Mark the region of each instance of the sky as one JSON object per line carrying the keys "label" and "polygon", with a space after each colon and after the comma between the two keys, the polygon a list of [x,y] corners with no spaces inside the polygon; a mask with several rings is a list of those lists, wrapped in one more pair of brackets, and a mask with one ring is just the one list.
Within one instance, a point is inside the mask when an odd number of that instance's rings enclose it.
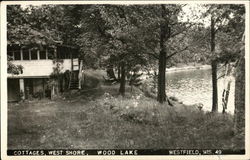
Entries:
{"label": "sky", "polygon": [[210,25],[210,21],[209,17],[203,18],[201,18],[203,13],[207,12],[206,11],[206,8],[203,6],[199,4],[188,4],[181,9],[183,9],[183,13],[184,13],[183,17],[179,17],[179,20],[185,22],[187,22],[200,23],[204,24],[205,27],[208,27]]}

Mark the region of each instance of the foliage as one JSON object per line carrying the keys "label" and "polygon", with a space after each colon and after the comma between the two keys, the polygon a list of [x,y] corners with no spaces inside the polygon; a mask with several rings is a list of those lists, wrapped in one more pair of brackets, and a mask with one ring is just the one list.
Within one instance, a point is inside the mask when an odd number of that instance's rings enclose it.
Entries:
{"label": "foliage", "polygon": [[53,67],[53,71],[50,76],[51,79],[57,79],[62,73],[63,75],[62,71],[63,67],[63,60],[58,59],[54,59],[56,60],[53,60],[53,64],[56,66]]}
{"label": "foliage", "polygon": [[7,73],[16,75],[21,74],[22,74],[24,68],[22,68],[24,67],[20,65],[16,65],[11,62],[11,58],[12,59],[10,56],[6,57],[8,58],[7,65]]}
{"label": "foliage", "polygon": [[23,66],[19,65],[15,65],[11,62],[8,61],[7,64],[7,73],[16,75],[21,74],[22,74],[23,70]]}
{"label": "foliage", "polygon": [[[38,45],[61,43],[75,45],[80,47],[82,58],[86,67],[93,67],[95,68],[104,67],[111,63],[117,65],[123,60],[130,62],[128,70],[132,69],[136,64],[147,65],[156,64],[155,58],[157,59],[160,48],[159,43],[159,30],[161,22],[165,23],[158,11],[160,10],[160,5],[54,5],[30,6],[23,8],[17,5],[8,6],[8,43],[17,43],[33,45]],[[187,46],[189,46],[187,50],[179,54],[177,54],[169,60],[168,67],[177,63],[200,62],[208,61],[209,57],[207,50],[209,50],[209,43],[208,28],[197,22],[185,22],[179,20],[184,13],[180,10],[186,5],[180,5],[170,4],[166,6],[171,32],[170,38],[166,45],[168,49],[168,55],[178,52]],[[235,5],[207,5],[208,10],[205,16],[209,16],[209,13],[213,13],[216,19],[216,28],[220,35],[216,41],[220,47],[229,46],[222,43],[233,40],[237,41],[241,36],[244,29],[244,20],[242,17],[245,11],[244,5]],[[224,37],[225,33],[232,37],[225,39],[219,39]],[[229,43],[235,44],[233,41]]]}
{"label": "foliage", "polygon": [[128,77],[127,75],[129,81],[129,85],[132,87],[133,86],[140,86],[142,84],[142,80],[141,77],[143,73],[139,73],[141,67],[142,66],[139,65],[135,66],[132,70],[128,75]]}
{"label": "foliage", "polygon": [[98,88],[100,85],[103,79],[103,77],[102,76],[106,74],[104,74],[105,72],[101,70],[97,70],[89,69],[87,70],[85,70],[83,78],[81,82],[82,82],[82,88],[85,89],[91,89]]}
{"label": "foliage", "polygon": [[[60,38],[56,36],[57,34],[55,29],[52,29],[45,25],[52,21],[53,20],[49,21],[47,17],[56,17],[49,14],[48,13],[48,9],[52,7],[47,7],[45,6],[36,8],[31,6],[29,8],[23,9],[22,9],[20,5],[9,5],[7,8],[7,39],[9,44],[21,44],[31,46],[52,45],[59,42]],[[40,10],[45,9],[42,11]],[[43,14],[46,13],[48,14]]]}
{"label": "foliage", "polygon": [[[239,54],[240,45],[239,44],[242,36],[244,32],[245,20],[244,16],[245,12],[245,6],[243,5],[229,4],[221,4],[219,5],[206,5],[207,9],[207,10],[204,15],[210,18],[211,17],[214,19],[215,23],[215,31],[216,35],[215,40],[216,48],[215,49],[216,54],[214,55],[209,54],[211,55],[207,58],[211,59],[216,58],[220,60],[218,61],[226,61],[235,59],[235,55],[237,58],[237,54]],[[206,42],[209,42],[209,37]],[[209,34],[207,31],[207,35]],[[205,42],[203,41],[204,42],[199,42],[201,43]],[[210,47],[209,44],[208,47]]]}
{"label": "foliage", "polygon": [[[198,21],[185,21],[181,20],[186,13],[182,11],[188,4],[145,5],[107,5],[101,4],[99,5],[55,5],[29,6],[25,8],[15,5],[8,6],[8,43],[28,44],[34,46],[40,46],[45,44],[54,45],[58,43],[69,44],[80,47],[80,58],[84,60],[85,68],[101,69],[111,66],[115,68],[120,68],[123,63],[126,76],[136,65],[142,65],[141,69],[154,70],[159,63],[159,53],[163,47],[166,51],[166,66],[170,67],[180,63],[188,63],[192,62],[205,63],[210,63],[211,59],[216,57],[221,62],[228,62],[228,59],[233,60],[237,59],[239,47],[238,42],[244,28],[244,14],[245,10],[244,5],[225,4],[221,5],[200,5],[207,9],[202,18],[213,16],[216,21],[216,56],[210,55],[209,27]],[[164,31],[167,36],[162,48],[160,43],[161,31]],[[195,12],[193,8],[192,12]]]}

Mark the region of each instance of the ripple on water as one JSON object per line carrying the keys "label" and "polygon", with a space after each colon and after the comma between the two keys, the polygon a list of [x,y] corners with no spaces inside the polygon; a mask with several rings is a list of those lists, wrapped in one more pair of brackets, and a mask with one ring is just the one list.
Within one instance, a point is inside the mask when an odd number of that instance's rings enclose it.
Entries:
{"label": "ripple on water", "polygon": [[[167,87],[166,91],[169,96],[175,96],[185,104],[188,104],[203,103],[203,109],[209,111],[211,111],[212,105],[212,86],[211,73],[211,69],[205,69],[203,70],[191,70],[169,73],[167,73],[166,78]],[[219,81],[218,79],[218,106],[220,113],[222,110],[222,92],[225,87],[224,84],[224,79],[220,79]],[[231,83],[231,86],[227,111],[233,113],[234,111],[234,79]]]}

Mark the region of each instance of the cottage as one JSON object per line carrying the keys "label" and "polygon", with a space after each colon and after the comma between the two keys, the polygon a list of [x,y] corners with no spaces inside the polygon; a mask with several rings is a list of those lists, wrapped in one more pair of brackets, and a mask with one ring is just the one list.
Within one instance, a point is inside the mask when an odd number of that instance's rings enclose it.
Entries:
{"label": "cottage", "polygon": [[[30,96],[35,97],[41,96],[43,97],[47,96],[48,98],[51,94],[51,87],[49,84],[50,78],[56,67],[60,67],[60,73],[69,73],[69,80],[63,80],[61,85],[68,86],[69,89],[76,89],[81,87],[78,81],[79,68],[80,64],[78,56],[78,52],[77,48],[60,44],[58,44],[51,46],[41,45],[37,47],[30,47],[26,45],[14,44],[8,44],[7,51],[8,57],[10,57],[11,63],[15,65],[20,65],[23,67],[23,71],[17,75],[12,74],[8,74],[8,78],[7,82],[8,86],[8,101],[18,101],[22,99],[26,99],[30,97]],[[61,87],[61,91],[66,87]]]}

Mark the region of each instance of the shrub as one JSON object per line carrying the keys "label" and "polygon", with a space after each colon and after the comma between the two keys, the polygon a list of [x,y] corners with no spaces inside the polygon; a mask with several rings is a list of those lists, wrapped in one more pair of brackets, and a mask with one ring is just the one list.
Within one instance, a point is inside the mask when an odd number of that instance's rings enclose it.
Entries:
{"label": "shrub", "polygon": [[87,72],[85,73],[84,74],[84,80],[82,81],[83,89],[86,88],[95,88],[99,86],[101,81],[100,77],[99,76],[99,75],[93,73]]}

